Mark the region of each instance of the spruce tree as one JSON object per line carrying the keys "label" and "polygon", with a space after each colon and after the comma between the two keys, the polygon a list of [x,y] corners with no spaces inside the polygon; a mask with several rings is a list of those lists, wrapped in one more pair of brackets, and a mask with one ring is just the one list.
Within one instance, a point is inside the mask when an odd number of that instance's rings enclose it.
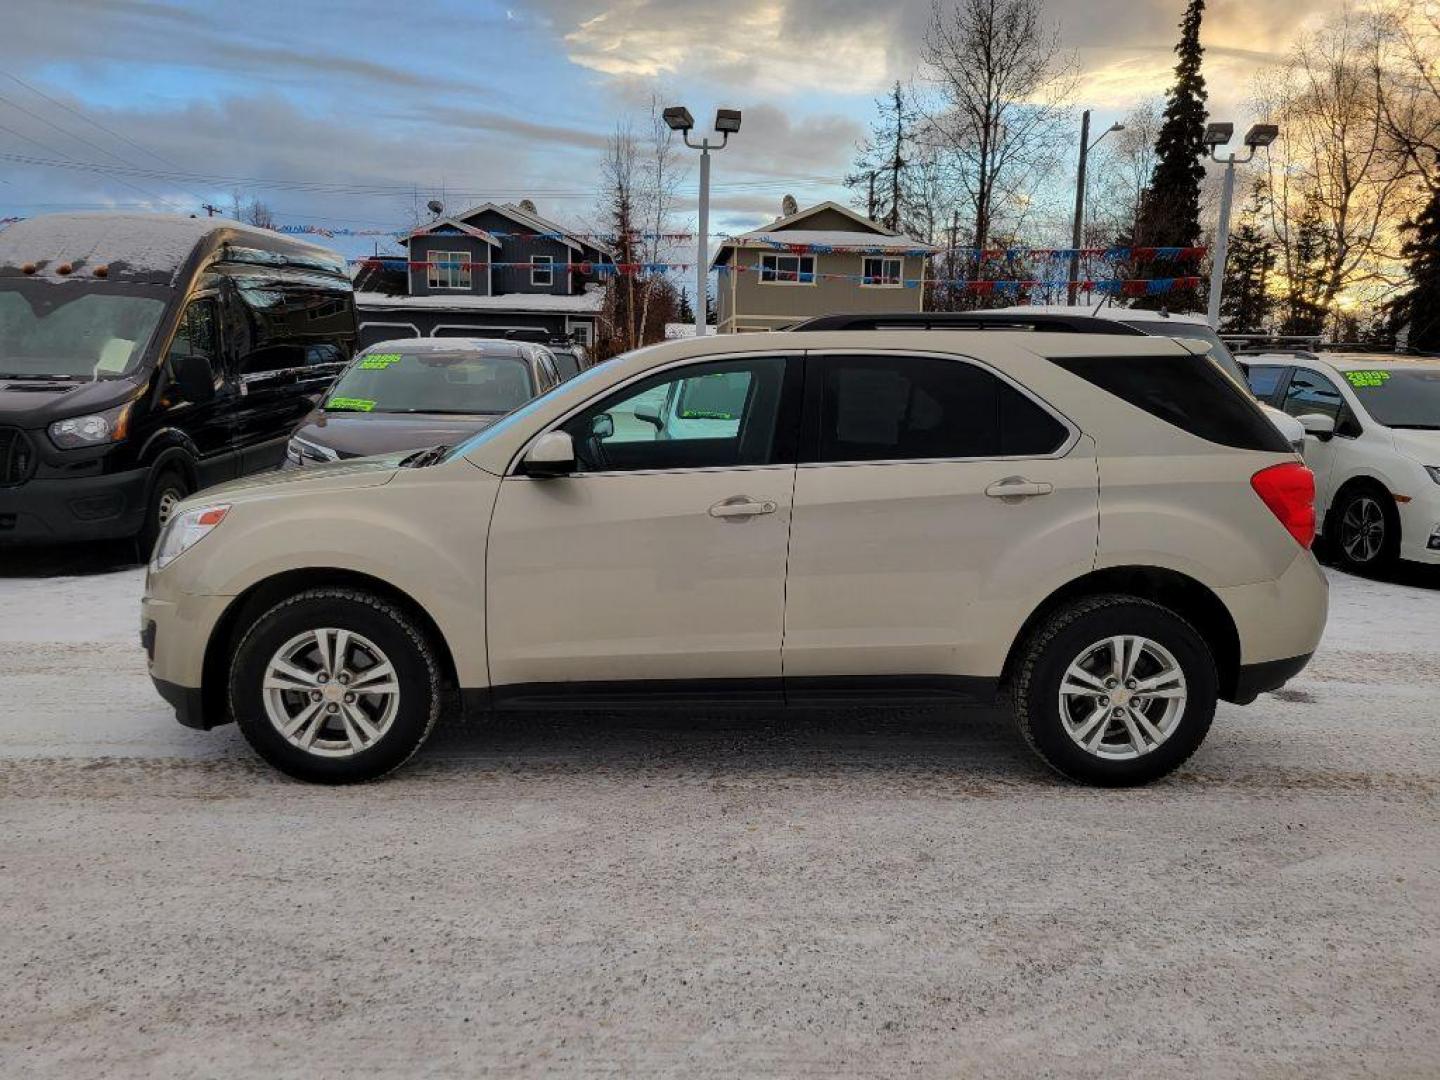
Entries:
{"label": "spruce tree", "polygon": [[690,323],[694,321],[694,312],[689,299],[688,288],[682,285],[680,292],[679,301],[679,307],[677,315],[680,322],[685,323]]}
{"label": "spruce tree", "polygon": [[1324,332],[1327,313],[1324,298],[1326,269],[1333,253],[1333,239],[1325,226],[1317,204],[1312,197],[1307,203],[1295,230],[1294,253],[1287,281],[1285,301],[1285,316],[1281,326],[1281,334],[1289,336],[1318,336]]}
{"label": "spruce tree", "polygon": [[1259,218],[1263,205],[1264,189],[1258,182],[1242,214],[1240,224],[1231,238],[1224,280],[1221,307],[1221,325],[1226,331],[1240,333],[1260,332],[1266,329],[1274,307],[1274,301],[1269,292],[1270,281],[1276,260],[1275,246],[1259,226]]}
{"label": "spruce tree", "polygon": [[1392,324],[1406,331],[1406,342],[1409,347],[1422,351],[1440,351],[1440,188],[1434,188],[1422,212],[1408,226],[1410,236],[1402,248],[1402,255],[1407,259],[1412,283],[1410,289],[1395,306]]}
{"label": "spruce tree", "polygon": [[[1207,93],[1201,67],[1204,51],[1199,36],[1206,0],[1190,0],[1180,24],[1181,36],[1174,50],[1179,58],[1175,68],[1175,81],[1168,92],[1163,121],[1156,140],[1156,163],[1145,195],[1135,243],[1144,247],[1198,246],[1201,235],[1199,217],[1201,184],[1205,175],[1206,148],[1203,137],[1208,114],[1206,107]],[[1191,289],[1139,299],[1135,306],[1197,311],[1201,306],[1199,290]],[[1137,278],[1193,276],[1196,268],[1141,264],[1134,268]]]}
{"label": "spruce tree", "polygon": [[870,136],[861,144],[860,153],[855,162],[856,172],[846,178],[845,185],[864,197],[867,215],[891,230],[903,231],[911,226],[913,174],[915,167],[913,151],[918,115],[914,107],[907,99],[901,83],[897,79],[886,98],[876,100],[877,118],[872,127]]}

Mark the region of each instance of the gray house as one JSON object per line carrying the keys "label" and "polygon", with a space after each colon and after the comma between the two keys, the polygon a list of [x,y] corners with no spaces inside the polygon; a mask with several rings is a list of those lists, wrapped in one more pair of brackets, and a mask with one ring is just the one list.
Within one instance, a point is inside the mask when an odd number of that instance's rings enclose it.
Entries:
{"label": "gray house", "polygon": [[835,202],[825,202],[780,218],[759,229],[723,241],[711,263],[717,271],[717,330],[721,333],[775,330],[812,316],[841,313],[920,312],[923,308],[927,256],[937,248],[893,231]]}
{"label": "gray house", "polygon": [[540,332],[554,338],[569,338],[588,344],[594,339],[594,325],[603,302],[602,274],[592,264],[613,262],[615,256],[603,246],[517,206],[486,203],[459,214],[443,217],[417,228],[402,240],[408,256],[363,269],[355,284],[361,345],[396,337],[498,336],[510,331]]}

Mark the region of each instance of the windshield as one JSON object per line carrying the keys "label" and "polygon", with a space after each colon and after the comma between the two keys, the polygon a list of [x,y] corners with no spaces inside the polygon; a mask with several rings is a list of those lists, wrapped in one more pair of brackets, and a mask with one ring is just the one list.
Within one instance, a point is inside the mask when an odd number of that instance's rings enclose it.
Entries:
{"label": "windshield", "polygon": [[172,295],[169,289],[36,280],[0,281],[0,376],[57,376],[87,380],[123,377],[137,367]]}
{"label": "windshield", "polygon": [[1242,370],[1227,347],[1214,330],[1203,324],[1174,322],[1166,320],[1146,319],[1122,320],[1123,324],[1155,336],[1201,341],[1206,345],[1210,357],[1233,378],[1248,388],[1248,383]]}
{"label": "windshield", "polygon": [[1400,370],[1390,369],[1379,370],[1352,370],[1340,372],[1374,421],[1392,428],[1440,430],[1440,368],[1423,368]]}
{"label": "windshield", "polygon": [[535,394],[528,362],[514,355],[488,355],[476,348],[449,350],[386,350],[363,353],[334,386],[324,405],[326,411],[407,413],[504,414],[527,402]]}

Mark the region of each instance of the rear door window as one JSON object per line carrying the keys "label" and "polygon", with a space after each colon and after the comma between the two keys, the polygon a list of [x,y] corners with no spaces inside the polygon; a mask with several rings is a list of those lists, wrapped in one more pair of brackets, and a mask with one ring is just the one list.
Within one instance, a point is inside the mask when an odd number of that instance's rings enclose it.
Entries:
{"label": "rear door window", "polygon": [[1205,356],[1186,353],[1181,355],[1056,357],[1051,362],[1124,401],[1188,433],[1214,443],[1239,449],[1284,453],[1292,450],[1281,433],[1266,417],[1252,397]]}
{"label": "rear door window", "polygon": [[1283,383],[1288,370],[1283,366],[1275,365],[1251,365],[1247,377],[1248,383],[1254,395],[1260,400],[1268,404],[1273,404],[1277,392]]}
{"label": "rear door window", "polygon": [[878,461],[1046,456],[1059,450],[1070,436],[1067,427],[1033,400],[985,369],[955,357],[875,356],[812,357],[807,377],[811,396],[819,413],[818,437],[814,442],[813,459],[822,462]]}
{"label": "rear door window", "polygon": [[1337,386],[1324,376],[1312,371],[1296,368],[1292,376],[1283,401],[1283,410],[1291,416],[1320,415],[1328,417],[1338,422],[1344,407],[1344,400]]}

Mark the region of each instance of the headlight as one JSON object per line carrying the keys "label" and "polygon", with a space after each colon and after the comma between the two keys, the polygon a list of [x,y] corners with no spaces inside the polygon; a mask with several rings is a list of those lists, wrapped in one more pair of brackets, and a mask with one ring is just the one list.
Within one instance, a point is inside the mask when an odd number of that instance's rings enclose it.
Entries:
{"label": "headlight", "polygon": [[1440,466],[1424,466],[1426,471],[1434,482],[1440,485]]}
{"label": "headlight", "polygon": [[210,506],[187,511],[172,517],[167,523],[157,543],[152,559],[152,568],[157,571],[164,568],[207,535],[225,519],[231,504],[217,504]]}
{"label": "headlight", "polygon": [[292,437],[287,444],[287,457],[293,464],[300,465],[310,462],[318,463],[338,460],[338,453],[330,448],[319,445],[297,437]]}
{"label": "headlight", "polygon": [[127,431],[129,415],[133,405],[133,401],[103,412],[65,419],[51,423],[47,433],[58,448],[67,449],[111,443],[123,439]]}

